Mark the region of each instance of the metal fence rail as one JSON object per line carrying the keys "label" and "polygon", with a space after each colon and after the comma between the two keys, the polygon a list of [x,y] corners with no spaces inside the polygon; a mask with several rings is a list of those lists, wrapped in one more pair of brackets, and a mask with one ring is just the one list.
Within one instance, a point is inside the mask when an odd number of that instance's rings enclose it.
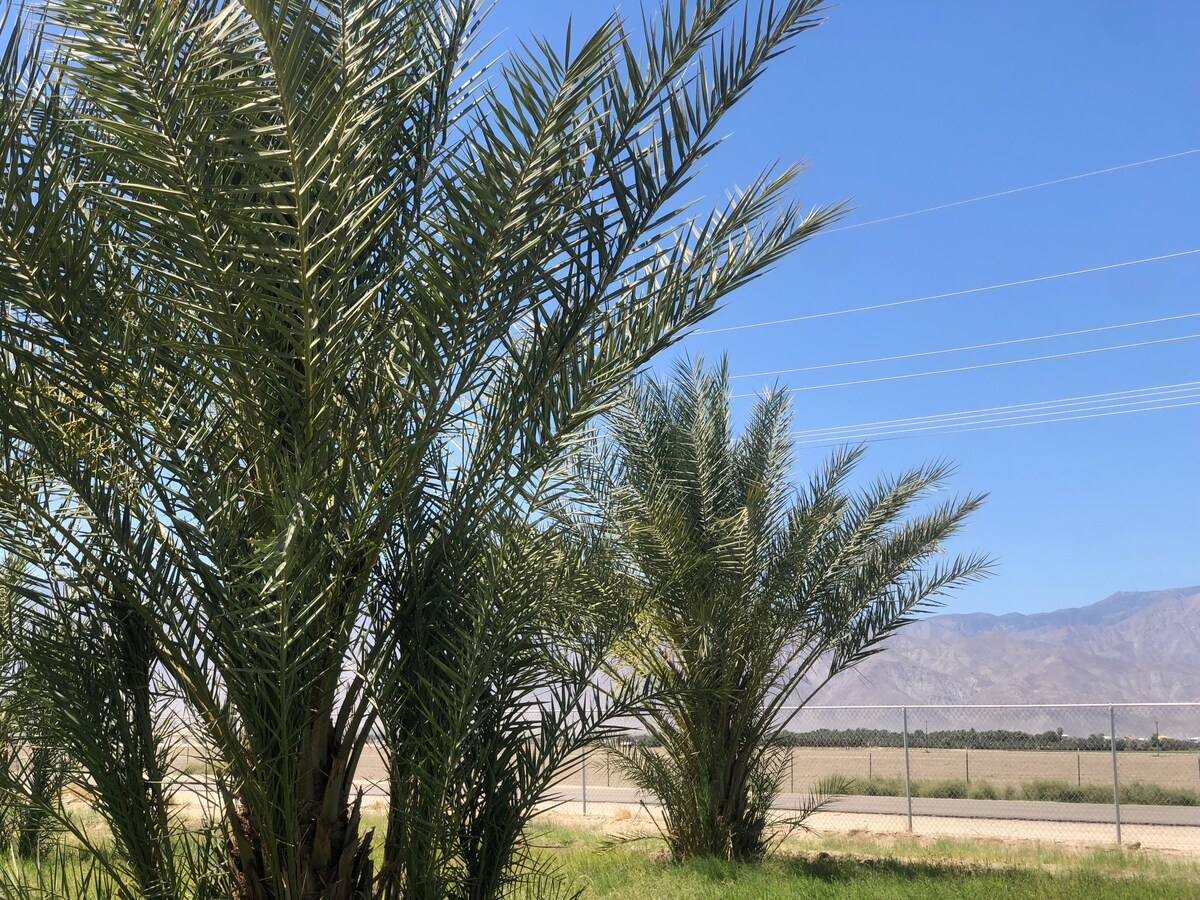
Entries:
{"label": "metal fence rail", "polygon": [[[1200,851],[1200,702],[1171,703],[932,705],[832,707],[816,706],[787,710],[787,745],[779,748],[785,759],[780,808],[797,808],[826,778],[848,779],[848,788],[812,823],[818,828],[851,828],[971,837],[996,837],[1094,844],[1137,844],[1150,848]],[[582,755],[560,785],[561,798],[580,803],[584,814],[599,803],[653,803],[653,798],[641,796],[602,747]]]}

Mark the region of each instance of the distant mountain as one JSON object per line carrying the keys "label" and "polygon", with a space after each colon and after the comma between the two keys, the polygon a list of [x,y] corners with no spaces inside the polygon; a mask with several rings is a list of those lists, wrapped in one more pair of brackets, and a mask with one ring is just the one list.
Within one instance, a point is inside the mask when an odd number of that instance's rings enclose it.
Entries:
{"label": "distant mountain", "polygon": [[1118,593],[1091,605],[1032,615],[938,615],[917,621],[893,638],[882,653],[835,679],[812,702],[822,705],[1106,703],[1152,701],[1200,701],[1200,586],[1163,591]]}

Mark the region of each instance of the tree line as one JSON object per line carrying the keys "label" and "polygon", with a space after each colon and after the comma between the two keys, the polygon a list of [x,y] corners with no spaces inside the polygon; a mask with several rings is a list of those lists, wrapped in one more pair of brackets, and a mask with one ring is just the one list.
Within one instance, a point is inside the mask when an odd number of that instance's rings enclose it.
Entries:
{"label": "tree line", "polygon": [[[1098,733],[1082,736],[1066,735],[1061,728],[1042,732],[1003,730],[950,729],[926,732],[918,729],[909,732],[908,743],[910,748],[933,749],[964,749],[1094,751],[1111,750],[1111,737]],[[898,748],[904,745],[903,732],[882,729],[854,728],[849,729],[817,729],[802,732],[788,731],[780,736],[780,744],[793,747]],[[1200,741],[1152,735],[1145,738],[1133,737],[1118,737],[1116,743],[1118,751],[1197,751],[1200,747]]]}

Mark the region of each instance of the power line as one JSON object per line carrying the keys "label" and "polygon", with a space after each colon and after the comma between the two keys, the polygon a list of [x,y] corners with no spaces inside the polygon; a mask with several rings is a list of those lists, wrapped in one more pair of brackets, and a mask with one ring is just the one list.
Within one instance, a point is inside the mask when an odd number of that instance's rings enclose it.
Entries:
{"label": "power line", "polygon": [[783,375],[917,358],[1021,344],[1148,325],[1200,317],[1200,313],[1190,313],[1133,322],[1122,323],[1064,332],[929,351],[800,367],[753,373],[732,375],[730,380]]}
{"label": "power line", "polygon": [[1200,248],[1042,276],[974,288],[844,309],[712,329],[695,330],[694,335],[707,335],[774,326],[896,307],[993,291],[1002,289],[1039,283],[1184,257],[1200,253]]}
{"label": "power line", "polygon": [[967,427],[948,426],[942,430],[923,434],[918,432],[929,432],[923,428],[914,428],[909,432],[889,432],[880,437],[871,436],[871,434],[856,434],[835,440],[831,443],[818,444],[815,440],[829,440],[825,438],[810,440],[800,440],[799,445],[815,448],[822,446],[836,446],[854,441],[865,440],[869,443],[882,443],[888,440],[901,440],[920,437],[933,437],[937,434],[962,434],[979,431],[995,431],[999,428],[1019,428],[1035,425],[1053,425],[1057,422],[1076,421],[1083,419],[1104,419],[1111,415],[1128,415],[1134,413],[1152,413],[1158,410],[1200,406],[1200,394],[1170,399],[1180,401],[1152,406],[1148,404],[1139,408],[1114,410],[1114,412],[1097,412],[1080,415],[1060,415],[1028,422],[1009,422],[997,425],[987,424],[974,425]]}
{"label": "power line", "polygon": [[[802,445],[833,446],[837,444],[816,445],[817,441],[871,439],[881,441],[927,436],[916,432],[952,434],[1064,422],[1200,405],[1200,382],[1185,382],[1177,384],[943,414],[796,432]],[[696,334],[715,334],[786,324],[952,298],[1200,254],[1197,249],[959,291],[788,318],[697,331]],[[1040,341],[1198,317],[1200,313],[1182,315],[933,351],[731,376],[731,379],[772,376],[939,355]],[[1197,148],[896,214],[825,230],[824,235],[898,220],[1200,153]],[[1195,339],[1199,334],[970,366],[838,383],[784,389],[789,393],[961,372]],[[886,429],[880,432],[854,433],[871,427]],[[755,396],[740,393],[734,399]],[[836,433],[847,432],[839,439]]]}
{"label": "power line", "polygon": [[[1093,354],[1156,345],[1165,344],[1200,338],[1200,332],[1186,335],[1118,345],[989,363],[873,378],[798,387],[788,387],[781,389],[784,393],[796,393],[833,388],[877,383],[956,373]],[[757,396],[755,393],[732,394],[731,399],[740,399]]]}
{"label": "power line", "polygon": [[1190,381],[1141,388],[1099,393],[1072,397],[966,410],[953,412],[859,423],[847,426],[830,426],[791,432],[794,437],[811,437],[846,431],[858,431],[874,428],[923,424],[934,421],[968,418],[989,417],[997,413],[1006,413],[1016,411],[1026,411],[1039,408],[1050,410],[1056,407],[1104,402],[1119,398],[1128,399],[1184,392],[1200,389],[1200,381]]}
{"label": "power line", "polygon": [[1049,424],[1055,424],[1063,422],[1189,407],[1200,406],[1200,400],[1190,397],[1180,398],[1182,402],[1111,411],[1094,412],[1086,414],[1048,418],[1030,422],[1013,422],[1002,424],[987,424],[964,428],[948,428],[944,430],[923,434],[913,433],[891,433],[887,436],[874,438],[870,436],[853,436],[827,443],[816,443],[817,438],[812,441],[798,441],[798,445],[814,449],[839,446],[850,441],[864,441],[874,443],[908,439],[925,436],[947,435]]}
{"label": "power line", "polygon": [[948,417],[942,421],[933,421],[927,424],[883,426],[883,430],[851,430],[841,434],[814,434],[801,438],[800,443],[809,443],[828,440],[855,440],[872,437],[929,431],[953,429],[997,423],[1035,419],[1048,421],[1058,417],[1129,407],[1140,407],[1171,402],[1177,402],[1200,398],[1200,389],[1192,388],[1162,394],[1128,398],[1111,402],[1094,401],[1065,408],[1041,408],[1012,414],[966,417],[959,419]]}
{"label": "power line", "polygon": [[898,220],[1002,197],[1100,175],[1129,169],[1200,153],[1200,147],[1179,152],[1046,181],[941,204],[925,208],[823,230],[820,234],[830,234]]}

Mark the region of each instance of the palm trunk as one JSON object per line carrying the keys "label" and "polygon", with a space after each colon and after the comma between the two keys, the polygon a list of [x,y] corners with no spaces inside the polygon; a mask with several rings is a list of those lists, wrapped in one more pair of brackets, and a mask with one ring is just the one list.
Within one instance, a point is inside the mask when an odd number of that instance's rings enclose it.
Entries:
{"label": "palm trunk", "polygon": [[[338,742],[327,728],[314,730],[313,743],[317,763],[308,784],[300,785],[305,797],[299,805],[300,821],[284,830],[257,821],[248,802],[239,802],[232,823],[230,858],[237,900],[371,900],[374,876],[371,848],[373,832],[361,833],[362,791],[351,800],[350,746]],[[295,831],[300,837],[293,851],[274,841],[277,851],[296,855],[289,861],[279,860],[276,866],[269,865],[266,856],[270,851],[267,840],[283,831]],[[317,740],[323,741],[323,748],[316,747]]]}

